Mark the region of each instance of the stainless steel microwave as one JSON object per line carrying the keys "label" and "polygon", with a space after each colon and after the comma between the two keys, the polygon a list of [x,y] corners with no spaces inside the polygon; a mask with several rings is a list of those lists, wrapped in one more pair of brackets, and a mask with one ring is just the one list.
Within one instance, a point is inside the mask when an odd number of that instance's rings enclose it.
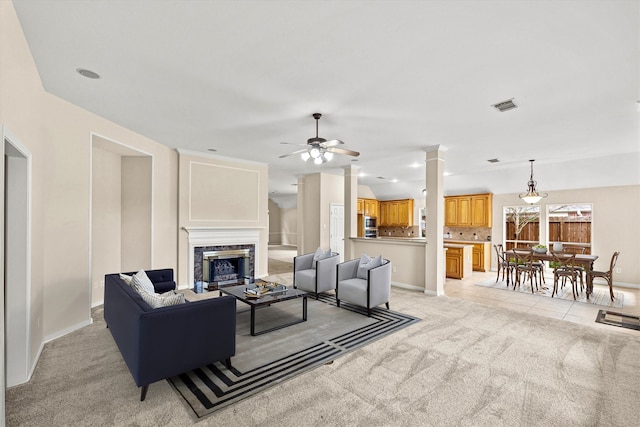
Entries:
{"label": "stainless steel microwave", "polygon": [[377,229],[377,221],[375,217],[365,216],[364,219],[364,229]]}

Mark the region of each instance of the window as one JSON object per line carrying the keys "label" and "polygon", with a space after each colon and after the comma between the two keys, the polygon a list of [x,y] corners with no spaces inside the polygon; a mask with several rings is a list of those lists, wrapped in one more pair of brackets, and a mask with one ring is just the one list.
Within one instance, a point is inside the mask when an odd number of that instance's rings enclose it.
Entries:
{"label": "window", "polygon": [[540,206],[512,206],[510,207],[504,207],[504,222],[505,250],[510,250],[516,247],[522,247],[527,248],[540,243]]}
{"label": "window", "polygon": [[568,252],[582,254],[591,254],[592,204],[554,204],[552,205],[547,205],[547,227],[549,247],[553,247],[553,243],[562,243],[564,253]]}

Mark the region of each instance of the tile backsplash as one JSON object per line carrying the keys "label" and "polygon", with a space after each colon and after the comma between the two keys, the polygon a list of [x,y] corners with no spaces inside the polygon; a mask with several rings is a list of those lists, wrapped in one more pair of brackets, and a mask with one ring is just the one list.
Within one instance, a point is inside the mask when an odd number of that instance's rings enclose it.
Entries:
{"label": "tile backsplash", "polygon": [[379,236],[394,237],[421,237],[420,230],[419,226],[412,226],[408,227],[379,227],[378,232]]}
{"label": "tile backsplash", "polygon": [[491,239],[491,228],[473,227],[444,227],[444,231],[445,235],[450,232],[452,240],[468,240],[466,241],[476,240],[475,236],[477,236],[477,240],[486,241]]}

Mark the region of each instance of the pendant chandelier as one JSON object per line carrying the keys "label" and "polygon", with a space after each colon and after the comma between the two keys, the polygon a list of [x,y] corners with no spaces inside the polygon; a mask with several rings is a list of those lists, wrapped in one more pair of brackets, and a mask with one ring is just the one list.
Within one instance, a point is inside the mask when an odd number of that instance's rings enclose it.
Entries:
{"label": "pendant chandelier", "polygon": [[528,188],[527,192],[519,195],[520,198],[527,203],[532,204],[538,203],[541,199],[547,197],[548,193],[539,193],[536,187],[537,183],[533,178],[533,162],[536,160],[529,160],[531,164],[531,173],[530,178],[527,184]]}

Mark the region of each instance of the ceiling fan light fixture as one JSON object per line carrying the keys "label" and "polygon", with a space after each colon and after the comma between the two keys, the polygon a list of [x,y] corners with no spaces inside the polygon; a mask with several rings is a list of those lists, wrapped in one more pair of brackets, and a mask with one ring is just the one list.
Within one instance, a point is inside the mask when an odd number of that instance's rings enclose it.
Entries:
{"label": "ceiling fan light fixture", "polygon": [[328,151],[323,154],[326,161],[331,161],[333,159],[334,155],[334,153]]}
{"label": "ceiling fan light fixture", "polygon": [[547,197],[548,193],[539,193],[537,189],[537,182],[533,178],[533,162],[536,160],[530,160],[531,168],[531,173],[530,178],[527,185],[528,189],[527,192],[519,195],[520,198],[527,203],[532,204],[538,203],[541,199]]}
{"label": "ceiling fan light fixture", "polygon": [[319,165],[323,163],[323,161],[322,157],[317,157],[315,158],[314,159],[314,164]]}
{"label": "ceiling fan light fixture", "polygon": [[314,147],[309,150],[309,154],[312,158],[316,159],[320,157],[321,153],[319,149],[316,147]]}
{"label": "ceiling fan light fixture", "polygon": [[304,151],[306,152],[302,152],[301,155],[302,160],[305,162],[311,157],[309,153],[310,152]]}

